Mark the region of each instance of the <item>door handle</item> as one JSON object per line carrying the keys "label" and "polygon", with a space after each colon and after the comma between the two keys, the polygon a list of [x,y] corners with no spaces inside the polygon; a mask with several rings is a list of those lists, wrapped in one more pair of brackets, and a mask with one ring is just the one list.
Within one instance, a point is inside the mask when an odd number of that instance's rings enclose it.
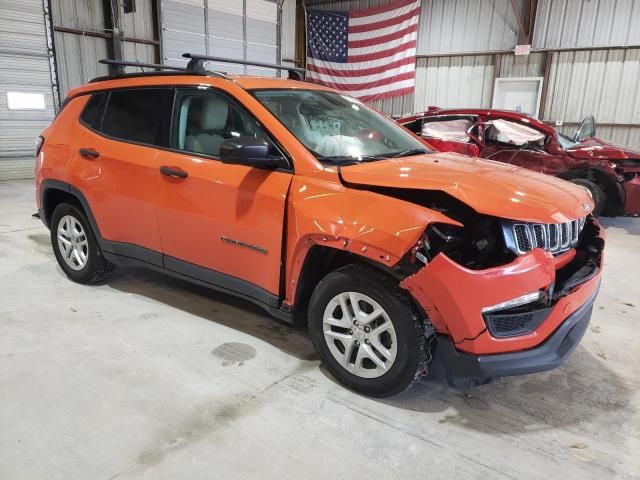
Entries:
{"label": "door handle", "polygon": [[97,158],[101,155],[97,151],[91,148],[80,148],[79,151],[80,155],[86,158],[90,158],[92,159]]}
{"label": "door handle", "polygon": [[175,167],[164,166],[160,167],[160,172],[164,175],[170,177],[184,179],[188,177],[188,173],[185,171],[176,167]]}

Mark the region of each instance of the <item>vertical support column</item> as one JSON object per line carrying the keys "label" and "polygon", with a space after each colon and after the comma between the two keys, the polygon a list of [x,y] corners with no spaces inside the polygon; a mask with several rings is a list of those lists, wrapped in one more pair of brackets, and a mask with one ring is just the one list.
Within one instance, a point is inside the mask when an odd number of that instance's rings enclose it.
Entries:
{"label": "vertical support column", "polygon": [[204,19],[205,41],[205,55],[210,55],[209,40],[210,31],[209,30],[209,17],[208,12],[209,14],[208,0],[204,0]]}
{"label": "vertical support column", "polygon": [[491,93],[490,104],[485,108],[492,108],[493,104],[493,100],[495,91],[495,87],[496,79],[500,77],[502,54],[497,53],[493,55],[493,72],[491,89]]}
{"label": "vertical support column", "polygon": [[553,57],[554,53],[550,51],[546,51],[545,54],[543,83],[540,102],[539,113],[539,118],[541,121],[545,121],[545,114],[546,100],[548,91],[549,83],[550,69],[553,61]]}
{"label": "vertical support column", "polygon": [[57,114],[62,101],[59,90],[58,83],[57,66],[55,58],[55,48],[52,24],[51,15],[51,9],[50,0],[43,0],[43,9],[45,32],[47,43],[47,52],[49,59],[49,66],[54,109]]}
{"label": "vertical support column", "polygon": [[[247,62],[247,0],[243,0],[243,20],[242,18],[243,26],[243,60]],[[245,64],[243,67],[243,74],[247,75],[247,67]]]}
{"label": "vertical support column", "polygon": [[[278,0],[277,5],[277,30],[276,44],[277,48],[276,57],[276,64],[283,64],[282,53],[282,37],[281,33],[282,25],[282,6],[283,0]],[[287,72],[278,69],[277,74],[278,77],[283,77]]]}
{"label": "vertical support column", "polygon": [[154,36],[159,41],[158,45],[156,49],[156,63],[160,64],[164,64],[163,36],[162,31],[162,8],[161,4],[162,0],[152,0],[151,5],[154,18],[153,26],[154,30]]}
{"label": "vertical support column", "polygon": [[[105,24],[105,28],[112,31],[111,38],[107,40],[109,57],[114,60],[123,60],[123,46],[122,41],[123,33],[121,29],[118,0],[103,0],[103,5]],[[109,65],[109,74],[114,75],[124,73],[124,67],[116,65]]]}

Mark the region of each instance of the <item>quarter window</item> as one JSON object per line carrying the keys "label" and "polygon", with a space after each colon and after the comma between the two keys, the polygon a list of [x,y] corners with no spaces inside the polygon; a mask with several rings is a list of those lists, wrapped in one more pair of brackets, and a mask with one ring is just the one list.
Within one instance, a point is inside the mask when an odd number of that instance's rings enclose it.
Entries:
{"label": "quarter window", "polygon": [[129,141],[165,147],[169,147],[169,129],[173,96],[173,91],[169,89],[133,89],[135,90],[111,91],[100,130],[107,135]]}
{"label": "quarter window", "polygon": [[173,141],[174,148],[185,151],[219,157],[221,144],[226,140],[236,137],[247,137],[262,138],[273,146],[267,134],[259,123],[236,104],[223,94],[213,91],[179,90],[176,99]]}
{"label": "quarter window", "polygon": [[92,95],[86,104],[80,118],[83,123],[92,128],[98,130],[100,129],[100,123],[104,110],[104,108],[108,94],[106,93],[97,93]]}

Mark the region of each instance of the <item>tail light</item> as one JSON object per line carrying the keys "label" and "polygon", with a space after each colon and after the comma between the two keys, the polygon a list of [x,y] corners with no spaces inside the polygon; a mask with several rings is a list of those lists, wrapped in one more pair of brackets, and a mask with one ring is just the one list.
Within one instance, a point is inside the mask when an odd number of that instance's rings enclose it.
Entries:
{"label": "tail light", "polygon": [[37,157],[39,155],[45,140],[43,136],[38,136],[35,140],[35,156]]}

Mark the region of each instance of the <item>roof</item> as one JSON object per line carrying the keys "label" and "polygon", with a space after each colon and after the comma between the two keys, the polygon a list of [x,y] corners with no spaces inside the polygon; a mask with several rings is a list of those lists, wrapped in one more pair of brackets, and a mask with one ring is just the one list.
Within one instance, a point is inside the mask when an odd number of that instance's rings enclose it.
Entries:
{"label": "roof", "polygon": [[119,76],[105,77],[99,77],[84,85],[69,90],[68,96],[73,97],[85,93],[96,91],[128,87],[194,85],[198,86],[208,85],[219,86],[228,83],[232,83],[244,89],[250,90],[257,89],[300,89],[325,90],[332,91],[333,89],[319,85],[301,81],[268,77],[233,75],[223,77],[215,74],[187,72],[152,72],[148,73],[128,74]]}

